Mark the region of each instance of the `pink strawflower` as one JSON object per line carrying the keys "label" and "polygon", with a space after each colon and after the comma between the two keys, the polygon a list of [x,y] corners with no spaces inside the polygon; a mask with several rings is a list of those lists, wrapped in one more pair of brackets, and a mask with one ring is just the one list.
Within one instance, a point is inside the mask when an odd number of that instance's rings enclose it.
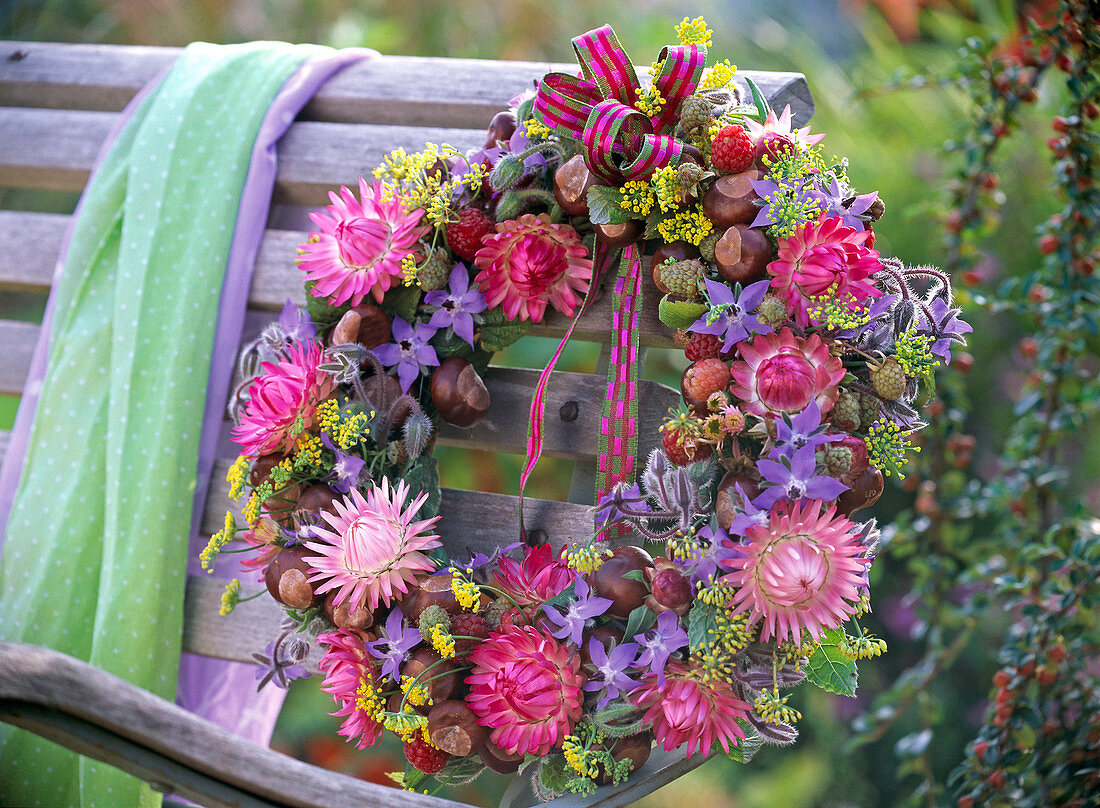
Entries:
{"label": "pink strawflower", "polygon": [[373,611],[381,602],[388,607],[397,593],[405,594],[417,571],[433,571],[436,565],[421,552],[441,546],[438,535],[424,533],[438,523],[439,517],[414,522],[413,517],[427,499],[427,492],[422,492],[405,508],[410,489],[402,479],[392,490],[388,478],[383,477],[381,487],[375,485],[365,497],[354,488],[343,499],[332,502],[337,514],[321,511],[321,516],[335,529],[314,528],[315,535],[324,541],[304,543],[306,547],[322,555],[304,558],[313,568],[309,578],[311,583],[322,581],[317,594],[337,589],[334,606],[348,600],[351,609],[366,605]]}
{"label": "pink strawflower", "polygon": [[330,715],[346,717],[337,733],[356,743],[360,750],[374,746],[382,736],[383,725],[377,720],[377,711],[384,708],[384,700],[375,695],[380,691],[375,663],[365,648],[366,637],[357,629],[341,629],[318,636],[318,642],[328,647],[318,665],[325,676],[321,689],[331,695],[340,708]]}
{"label": "pink strawflower", "polygon": [[742,411],[759,415],[784,412],[795,414],[803,411],[811,401],[816,401],[822,415],[830,411],[839,394],[838,385],[845,375],[841,360],[831,354],[828,347],[816,333],[804,338],[794,336],[788,327],[779,332],[757,336],[752,342],[744,341],[737,346],[742,359],[731,363],[732,384],[729,391],[740,400]]}
{"label": "pink strawflower", "polygon": [[789,640],[800,646],[803,630],[819,640],[826,629],[836,627],[854,613],[861,587],[865,586],[864,569],[870,563],[852,522],[836,512],[835,504],[825,509],[822,500],[814,499],[771,509],[769,524],[748,527],[746,542],[737,548],[738,554],[724,557],[719,563],[731,571],[722,578],[737,590],[731,602],[735,613],[751,612],[751,622],[762,621],[760,640],[766,643],[773,635],[780,643]]}
{"label": "pink strawflower", "polygon": [[841,217],[825,218],[823,212],[819,217],[797,228],[789,237],[780,239],[777,258],[768,265],[767,272],[772,275],[771,287],[775,294],[787,303],[798,325],[805,328],[810,324],[809,310],[816,304],[810,298],[827,294],[832,298],[846,301],[849,295],[856,301],[882,296],[870,277],[882,268],[879,252],[868,247],[873,243],[872,230],[859,231],[845,225]]}
{"label": "pink strawflower", "polygon": [[751,118],[745,118],[745,127],[754,144],[759,142],[762,138],[773,135],[784,136],[801,149],[806,149],[816,144],[825,138],[825,134],[810,134],[811,125],[797,130],[792,129],[792,113],[789,103],[777,118],[774,110],[770,110],[762,124]]}
{"label": "pink strawflower", "polygon": [[478,717],[478,723],[491,729],[490,740],[507,753],[544,755],[563,741],[581,715],[585,677],[580,671],[581,659],[547,634],[531,626],[520,626],[505,634],[492,633],[469,654],[474,670],[466,680],[471,689],[465,701]]}
{"label": "pink strawflower", "polygon": [[265,516],[260,518],[255,526],[249,530],[240,532],[237,536],[250,546],[258,551],[256,555],[250,555],[241,559],[239,564],[242,568],[256,571],[258,581],[264,581],[265,571],[268,565],[281,550],[281,546],[276,542],[280,535],[280,531],[275,521]]}
{"label": "pink strawflower", "polygon": [[364,178],[359,178],[360,203],[351,190],[342,185],[339,195],[330,191],[331,204],[322,212],[311,213],[310,217],[321,231],[299,248],[302,255],[296,261],[306,275],[305,280],[316,284],[310,293],[338,306],[349,300],[356,306],[370,293],[378,303],[382,301],[386,291],[403,276],[401,261],[415,249],[417,242],[429,229],[419,224],[423,210],[407,211],[402,197],[393,195],[386,199],[380,182],[369,186]]}
{"label": "pink strawflower", "polygon": [[643,720],[652,723],[655,738],[667,752],[687,744],[686,756],[691,756],[698,749],[703,756],[709,754],[716,740],[726,752],[746,736],[744,730],[738,723],[738,719],[747,720],[751,706],[737,697],[728,683],[705,675],[700,670],[687,668],[677,662],[668,662],[663,685],[658,685],[656,676],[648,675],[641,685],[630,693],[630,700],[637,706],[646,710]]}
{"label": "pink strawflower", "polygon": [[592,272],[592,263],[576,231],[569,225],[551,223],[548,214],[525,214],[516,219],[497,223],[495,235],[485,237],[474,262],[479,271],[476,281],[491,308],[501,304],[509,320],[541,322],[548,303],[567,316],[571,316],[579,300],[578,294],[587,291]]}
{"label": "pink strawflower", "polygon": [[284,454],[293,448],[299,433],[312,427],[317,406],[337,388],[333,379],[318,367],[324,358],[321,343],[310,340],[290,344],[283,359],[276,363],[262,362],[262,374],[252,381],[248,391],[249,400],[238,416],[238,422],[231,432],[232,439],[243,447],[242,454],[252,457],[278,452]]}
{"label": "pink strawflower", "polygon": [[564,557],[564,549],[555,557],[549,544],[544,544],[525,548],[525,558],[520,564],[507,556],[499,557],[495,583],[521,607],[540,605],[565,590],[577,578],[577,573],[569,567]]}

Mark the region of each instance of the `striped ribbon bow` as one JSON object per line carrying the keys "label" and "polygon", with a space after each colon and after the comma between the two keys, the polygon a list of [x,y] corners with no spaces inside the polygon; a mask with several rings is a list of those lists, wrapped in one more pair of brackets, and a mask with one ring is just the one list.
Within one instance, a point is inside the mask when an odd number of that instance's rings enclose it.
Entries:
{"label": "striped ribbon bow", "polygon": [[[547,126],[583,141],[586,165],[596,176],[613,185],[648,177],[654,169],[678,163],[684,145],[672,135],[681,102],[696,89],[706,60],[705,47],[694,45],[665,47],[660,53],[654,84],[664,102],[652,117],[633,107],[641,90],[633,64],[608,25],[573,39],[573,45],[583,76],[551,72],[542,79],[533,106],[534,115]],[[637,451],[637,387],[638,321],[641,308],[641,245],[633,244],[624,249],[614,288],[613,336],[606,395],[602,409],[596,484],[596,500],[620,482],[632,482]],[[611,250],[599,242],[591,287],[585,302],[541,376],[530,411],[527,459],[520,481],[521,531],[523,489],[541,454],[544,392],[553,368],[581,315],[588,310],[601,274],[610,262]]]}

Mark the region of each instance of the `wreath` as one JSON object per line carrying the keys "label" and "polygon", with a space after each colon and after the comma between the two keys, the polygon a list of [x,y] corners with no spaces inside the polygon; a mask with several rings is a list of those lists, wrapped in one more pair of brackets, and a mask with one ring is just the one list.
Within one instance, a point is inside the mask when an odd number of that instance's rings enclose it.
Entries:
{"label": "wreath", "polygon": [[[653,745],[706,755],[716,748],[745,763],[762,743],[791,744],[800,714],[784,691],[805,680],[832,693],[855,694],[857,660],[880,655],[886,646],[858,624],[870,607],[868,573],[880,536],[874,520],[853,516],[880,497],[884,475],[899,475],[940,364],[966,331],[945,275],[879,255],[872,227],[885,211],[876,194],[855,192],[843,161],[825,157],[820,135],[792,127],[790,108],[777,115],[753,83],[743,98],[728,61],[704,68],[711,34],[701,19],[684,20],[642,88],[609,27],[574,40],[583,75],[550,74],[491,121],[485,147],[465,154],[444,145],[391,153],[369,179],[335,193],[297,257],[308,293],[305,311],[292,305],[241,355],[239,387],[231,407],[241,454],[227,476],[233,497],[245,499],[241,526],[231,513],[202,555],[204,567],[232,540],[292,620],[259,660],[262,686],[296,678],[312,643],[324,649],[319,665],[347,740],[366,749],[388,730],[402,737],[409,766],[397,779],[407,789],[469,780],[486,768],[505,773],[532,767],[536,792],[546,798],[622,780],[645,762]],[[617,312],[635,311],[643,281],[662,292],[659,314],[690,362],[680,381],[684,407],[661,426],[661,444],[633,482],[628,433],[612,424],[601,442],[602,487],[591,535],[561,549],[517,543],[492,554],[448,559],[436,533],[441,495],[431,450],[438,421],[469,428],[487,413],[491,399],[481,377],[493,353],[516,341],[551,308],[569,317],[584,311],[604,275],[613,278]],[[661,545],[657,559],[634,544],[608,549],[607,536],[630,533]],[[541,386],[532,413],[529,469],[539,450]],[[616,346],[637,345],[630,316],[617,318]],[[604,410],[631,419],[630,390]],[[241,599],[236,579],[227,587],[223,612]],[[630,374],[628,349],[611,370]]]}

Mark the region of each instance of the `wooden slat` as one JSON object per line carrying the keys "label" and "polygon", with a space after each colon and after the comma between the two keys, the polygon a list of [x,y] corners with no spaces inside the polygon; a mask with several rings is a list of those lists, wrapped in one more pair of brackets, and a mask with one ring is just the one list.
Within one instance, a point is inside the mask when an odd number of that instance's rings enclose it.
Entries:
{"label": "wooden slat", "polygon": [[[278,806],[305,808],[360,808],[366,804],[383,808],[462,808],[460,803],[382,786],[311,766],[243,739],[114,676],[58,652],[27,645],[0,642],[0,717],[18,722],[20,713],[29,717],[32,728],[55,726],[54,717],[76,719],[86,728],[97,728],[132,743],[137,750],[146,750],[155,758],[176,762],[188,770],[209,775],[217,781]],[[136,772],[171,790],[175,783],[160,778],[180,774],[166,769],[157,776],[139,765]],[[135,764],[123,752],[107,760],[122,769]],[[80,751],[95,753],[94,745],[110,739],[88,734],[94,748],[83,746]]]}
{"label": "wooden slat", "polygon": [[[30,248],[27,262],[17,251],[0,251],[0,288],[31,289],[45,293],[49,289],[54,265],[69,217],[53,215],[0,211],[0,230],[7,232],[34,232],[36,242]],[[301,272],[294,263],[297,246],[304,242],[309,234],[300,231],[268,230],[263,238],[249,295],[249,306],[271,312],[280,311],[287,298],[303,305],[305,298]],[[657,318],[658,291],[650,283],[644,283],[644,307],[638,319],[641,345],[667,347],[673,345],[668,329]],[[609,342],[612,298],[605,292],[574,330],[574,338],[582,341]],[[571,320],[556,311],[550,310],[545,321],[533,328],[532,333],[541,336],[562,337]]]}
{"label": "wooden slat", "polygon": [[[346,68],[323,86],[305,110],[303,118],[336,122],[410,125],[445,125],[481,129],[508,99],[532,86],[533,81],[552,69],[576,73],[577,65],[394,56],[385,56]],[[0,105],[107,111],[120,111],[139,89],[173,62],[180,51],[164,48],[10,42],[0,44]],[[806,124],[814,109],[804,78],[795,73],[739,71],[739,79],[752,78],[772,101],[791,104],[797,123]],[[9,57],[17,52],[23,57],[13,61]]]}
{"label": "wooden slat", "polygon": [[17,395],[21,394],[26,379],[35,345],[37,341],[40,325],[6,320],[0,320],[0,394]]}

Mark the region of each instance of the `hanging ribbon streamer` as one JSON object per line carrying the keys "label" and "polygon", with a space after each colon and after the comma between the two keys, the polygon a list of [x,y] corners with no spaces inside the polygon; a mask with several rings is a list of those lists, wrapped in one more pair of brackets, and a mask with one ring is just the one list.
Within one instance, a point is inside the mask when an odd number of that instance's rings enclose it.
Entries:
{"label": "hanging ribbon streamer", "polygon": [[[533,115],[550,128],[583,142],[585,162],[591,172],[613,186],[647,177],[657,168],[678,163],[684,144],[674,137],[673,128],[681,102],[696,89],[706,60],[706,49],[696,44],[663,48],[653,83],[663,102],[652,116],[634,107],[642,91],[634,67],[609,25],[574,38],[573,45],[583,76],[551,72],[542,79],[533,106]],[[641,305],[641,245],[626,246],[615,282],[612,349],[608,372],[607,394],[603,403],[597,472],[597,499],[619,482],[633,481],[637,440],[637,386],[638,324]],[[527,463],[521,476],[520,497],[521,531],[523,489],[542,451],[543,393],[551,371],[593,295],[591,291],[540,379],[530,413]],[[604,263],[612,251],[600,242],[597,246],[598,263]],[[597,284],[599,275],[594,275],[592,285]]]}

